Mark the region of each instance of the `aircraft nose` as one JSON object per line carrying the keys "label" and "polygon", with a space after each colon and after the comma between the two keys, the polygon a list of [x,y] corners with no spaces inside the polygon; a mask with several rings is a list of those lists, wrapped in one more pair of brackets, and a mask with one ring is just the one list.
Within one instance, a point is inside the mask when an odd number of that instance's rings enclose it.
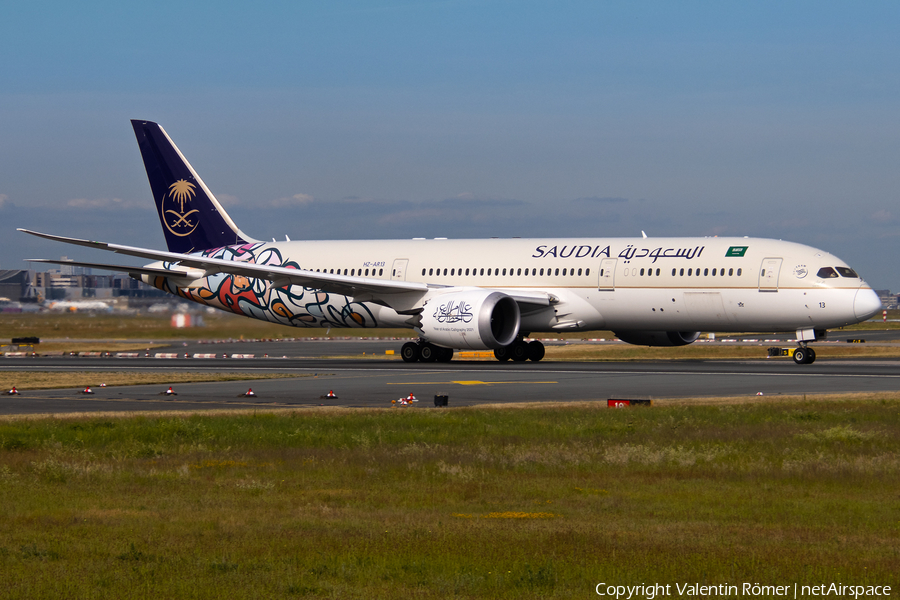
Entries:
{"label": "aircraft nose", "polygon": [[860,288],[857,292],[854,302],[854,312],[859,321],[864,321],[875,315],[882,310],[882,304],[877,294],[870,288]]}

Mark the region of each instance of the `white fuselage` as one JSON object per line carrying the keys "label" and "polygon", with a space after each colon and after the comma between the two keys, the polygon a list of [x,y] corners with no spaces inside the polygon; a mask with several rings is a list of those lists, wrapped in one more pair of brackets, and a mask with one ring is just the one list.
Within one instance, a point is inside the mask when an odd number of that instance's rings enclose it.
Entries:
{"label": "white fuselage", "polygon": [[[502,291],[538,291],[552,294],[556,302],[521,312],[521,332],[597,330],[726,331],[787,331],[834,328],[868,319],[882,308],[876,294],[837,257],[806,245],[761,238],[638,238],[550,239],[298,241],[255,243],[204,252],[207,256],[366,278],[426,283],[430,288],[483,288]],[[313,327],[409,327],[408,318],[383,305],[300,286],[274,287],[270,281],[220,274],[208,276],[203,285],[180,289],[170,280],[144,276],[145,281],[189,299],[248,316],[289,325]],[[837,269],[832,277],[819,277],[822,268]]]}

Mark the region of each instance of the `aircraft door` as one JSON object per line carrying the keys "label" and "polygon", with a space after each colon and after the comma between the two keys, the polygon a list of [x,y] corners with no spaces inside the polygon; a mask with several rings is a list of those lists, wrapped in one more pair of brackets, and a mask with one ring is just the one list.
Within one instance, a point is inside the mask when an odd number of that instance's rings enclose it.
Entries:
{"label": "aircraft door", "polygon": [[762,262],[759,279],[759,291],[772,292],[778,292],[778,280],[783,258],[764,258]]}
{"label": "aircraft door", "polygon": [[391,279],[399,281],[405,281],[405,276],[406,268],[408,263],[408,259],[395,259],[393,263],[391,274]]}
{"label": "aircraft door", "polygon": [[599,291],[614,291],[614,282],[617,259],[613,258],[606,258],[601,261],[599,272],[599,282],[598,287]]}

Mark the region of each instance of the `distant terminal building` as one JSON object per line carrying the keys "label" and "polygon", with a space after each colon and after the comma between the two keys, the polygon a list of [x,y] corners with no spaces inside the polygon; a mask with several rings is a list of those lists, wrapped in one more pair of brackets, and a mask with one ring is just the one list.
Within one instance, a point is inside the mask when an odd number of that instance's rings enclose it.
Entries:
{"label": "distant terminal building", "polygon": [[893,294],[890,290],[874,290],[879,297],[885,309],[897,309],[900,305],[900,298],[897,294]]}
{"label": "distant terminal building", "polygon": [[168,296],[164,292],[131,278],[127,274],[93,275],[90,269],[62,265],[59,269],[42,272],[30,270],[0,270],[0,297],[14,303],[41,303],[47,300],[111,299],[122,298],[162,298]]}
{"label": "distant terminal building", "polygon": [[31,278],[28,271],[22,270],[0,270],[0,297],[5,298],[11,302],[28,301],[29,296],[34,297],[31,288]]}

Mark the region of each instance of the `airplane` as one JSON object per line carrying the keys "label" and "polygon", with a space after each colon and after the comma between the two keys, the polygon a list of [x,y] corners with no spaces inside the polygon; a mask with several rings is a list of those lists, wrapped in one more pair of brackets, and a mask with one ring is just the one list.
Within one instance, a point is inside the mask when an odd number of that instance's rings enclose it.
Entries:
{"label": "airplane", "polygon": [[[810,343],[824,338],[828,329],[865,321],[883,309],[877,294],[845,262],[822,250],[788,241],[743,237],[652,238],[447,239],[308,241],[260,241],[241,231],[159,123],[132,120],[167,245],[165,251],[59,236],[23,229],[19,231],[52,240],[155,261],[143,267],[69,261],[65,264],[129,273],[131,277],[188,300],[252,318],[300,327],[412,328],[420,339],[403,344],[400,355],[405,362],[448,362],[459,349],[492,350],[499,361],[540,361],[545,349],[539,340],[525,341],[531,334],[610,330],[625,343],[650,346],[684,346],[697,340],[702,332],[795,332],[794,362],[811,365],[816,355]],[[34,262],[61,264],[56,260],[30,259]]]}

